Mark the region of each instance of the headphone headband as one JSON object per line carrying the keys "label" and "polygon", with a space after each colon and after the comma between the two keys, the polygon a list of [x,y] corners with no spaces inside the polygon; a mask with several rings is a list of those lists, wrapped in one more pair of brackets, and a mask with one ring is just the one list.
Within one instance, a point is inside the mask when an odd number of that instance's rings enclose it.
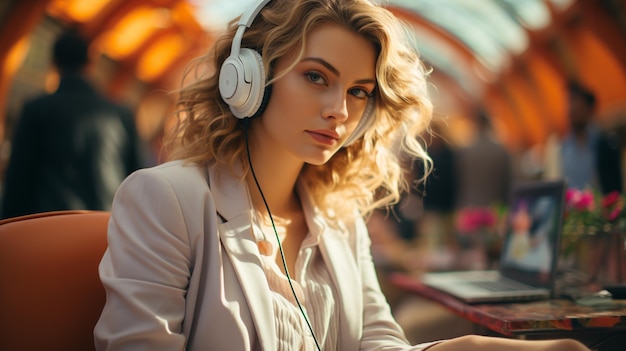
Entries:
{"label": "headphone headband", "polygon": [[242,14],[238,22],[238,28],[232,42],[231,51],[230,56],[235,56],[239,54],[240,47],[243,36],[245,30],[251,26],[253,21],[260,12],[270,0],[261,0],[257,5]]}
{"label": "headphone headband", "polygon": [[265,6],[270,0],[261,0],[256,6],[243,14],[238,22],[239,27],[240,26],[244,26],[248,29],[250,27],[253,21],[259,13]]}

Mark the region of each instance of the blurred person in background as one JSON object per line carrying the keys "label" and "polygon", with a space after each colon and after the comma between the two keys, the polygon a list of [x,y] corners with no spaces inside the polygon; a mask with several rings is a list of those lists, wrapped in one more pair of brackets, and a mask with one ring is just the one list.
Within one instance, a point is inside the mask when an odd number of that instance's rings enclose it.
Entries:
{"label": "blurred person in background", "polygon": [[481,107],[477,107],[472,117],[476,128],[476,133],[469,144],[458,148],[456,153],[457,185],[457,195],[455,207],[454,221],[457,244],[454,261],[455,266],[462,269],[480,269],[497,264],[499,256],[500,244],[498,234],[498,223],[493,224],[496,228],[493,236],[479,236],[466,233],[467,229],[462,226],[466,218],[474,218],[476,213],[495,218],[497,210],[508,204],[508,199],[514,176],[513,158],[509,151],[496,137],[487,111]]}
{"label": "blurred person in background", "polygon": [[58,37],[52,48],[53,65],[60,77],[59,86],[54,93],[38,97],[26,103],[19,118],[13,138],[10,157],[5,176],[4,192],[2,202],[2,218],[49,211],[64,210],[109,210],[117,187],[128,174],[141,167],[140,141],[136,129],[133,112],[108,100],[97,91],[88,80],[87,69],[89,65],[88,42],[74,31],[67,31]]}
{"label": "blurred person in background", "polygon": [[457,150],[457,157],[458,183],[457,208],[480,207],[490,207],[496,205],[506,205],[508,196],[513,178],[513,163],[511,155],[504,145],[499,142],[494,135],[488,113],[483,109],[478,109],[473,117],[477,128],[477,133],[470,144]]}
{"label": "blurred person in background", "polygon": [[575,81],[569,81],[566,86],[567,100],[567,115],[569,123],[569,131],[559,140],[553,136],[548,139],[547,154],[545,165],[545,178],[552,179],[565,178],[569,187],[579,189],[598,188],[598,181],[596,169],[596,149],[600,131],[593,121],[596,104],[596,97],[588,88]]}
{"label": "blurred person in background", "polygon": [[560,140],[553,136],[548,140],[546,151],[545,166],[545,179],[552,179],[565,178],[569,187],[582,190],[587,189],[598,190],[605,194],[614,191],[622,191],[620,160],[620,143],[612,132],[606,133],[595,124],[594,117],[597,103],[595,94],[587,87],[576,81],[569,81],[566,86],[567,100],[567,111],[569,123],[569,130]]}
{"label": "blurred person in background", "polygon": [[[432,135],[427,151],[433,161],[433,169],[427,181],[419,183],[420,189],[420,193],[423,198],[424,210],[433,212],[444,215],[450,214],[453,210],[457,195],[457,181],[458,173],[456,169],[456,151],[447,139],[443,132],[444,125],[432,123]],[[424,170],[422,165],[414,167],[414,170],[419,171]],[[420,179],[425,175],[420,172],[415,179]]]}
{"label": "blurred person in background", "polygon": [[626,144],[626,126],[618,125],[602,134],[598,142],[596,151],[598,175],[601,192],[604,194],[615,192],[623,193],[624,189],[624,181],[625,163],[624,158],[626,154],[624,152]]}
{"label": "blurred person in background", "polygon": [[[457,245],[454,230],[454,222],[453,218],[458,191],[458,186],[460,173],[457,171],[456,150],[447,138],[447,126],[444,122],[436,121],[431,124],[431,137],[425,136],[427,151],[433,162],[433,168],[427,179],[419,183],[417,192],[421,199],[423,206],[422,214],[417,221],[416,225],[420,240],[429,250],[425,263],[427,269],[439,269],[449,267]],[[416,160],[417,164],[412,168],[416,172],[415,180],[422,179],[424,167],[420,160]]]}

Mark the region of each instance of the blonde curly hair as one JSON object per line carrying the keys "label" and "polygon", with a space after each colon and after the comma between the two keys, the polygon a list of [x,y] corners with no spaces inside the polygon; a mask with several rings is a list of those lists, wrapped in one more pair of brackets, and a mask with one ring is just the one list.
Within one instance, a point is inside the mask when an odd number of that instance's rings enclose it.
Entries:
{"label": "blonde curly hair", "polygon": [[[428,128],[432,113],[432,104],[428,96],[427,71],[414,48],[407,27],[388,10],[365,0],[271,0],[244,33],[241,46],[261,52],[266,72],[271,72],[277,61],[293,50],[303,54],[307,34],[320,25],[328,23],[339,24],[361,35],[373,44],[377,50],[375,102],[372,126],[355,142],[342,148],[324,165],[306,164],[299,176],[306,183],[317,206],[330,217],[365,216],[375,209],[396,203],[410,185],[404,176],[408,166],[402,159],[422,159],[426,175],[431,167],[431,161],[418,139]],[[168,134],[165,145],[170,159],[182,159],[202,164],[213,162],[234,169],[243,168],[242,178],[250,171],[246,158],[245,136],[240,120],[234,117],[228,106],[221,98],[218,87],[219,68],[229,55],[237,23],[233,21],[208,52],[192,61],[186,71],[186,79],[193,78],[193,83],[183,86],[177,93],[177,124]],[[280,79],[280,71],[273,79]]]}

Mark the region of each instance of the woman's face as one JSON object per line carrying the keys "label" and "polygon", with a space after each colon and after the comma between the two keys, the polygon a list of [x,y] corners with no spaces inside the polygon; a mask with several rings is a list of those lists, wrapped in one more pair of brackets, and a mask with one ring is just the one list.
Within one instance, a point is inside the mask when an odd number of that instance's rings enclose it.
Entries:
{"label": "woman's face", "polygon": [[[376,52],[373,44],[363,37],[335,24],[325,24],[312,31],[308,36],[303,56],[292,69],[282,76],[273,84],[271,97],[267,107],[260,120],[252,130],[259,143],[259,148],[272,150],[277,155],[290,155],[302,162],[313,164],[323,164],[329,160],[354,130],[359,122],[366,107],[368,96],[373,92],[376,82],[375,70]],[[277,62],[275,74],[280,75],[296,58],[296,53],[284,57]]]}

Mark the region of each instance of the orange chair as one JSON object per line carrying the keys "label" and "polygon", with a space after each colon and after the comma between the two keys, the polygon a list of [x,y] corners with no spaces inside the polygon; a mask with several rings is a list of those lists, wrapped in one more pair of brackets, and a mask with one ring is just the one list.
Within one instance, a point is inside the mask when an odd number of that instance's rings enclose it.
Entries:
{"label": "orange chair", "polygon": [[97,266],[108,244],[106,235],[109,216],[109,212],[89,211],[59,211],[23,216],[0,221],[0,350],[37,351],[77,351],[94,350],[93,329],[105,302],[105,294],[98,275]]}

